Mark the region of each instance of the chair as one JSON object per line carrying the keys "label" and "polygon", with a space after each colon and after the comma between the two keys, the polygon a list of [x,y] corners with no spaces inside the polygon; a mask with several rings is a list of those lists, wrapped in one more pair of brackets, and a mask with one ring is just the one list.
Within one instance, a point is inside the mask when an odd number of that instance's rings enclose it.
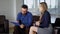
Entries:
{"label": "chair", "polygon": [[56,18],[56,20],[54,26],[54,34],[60,34],[59,31],[60,33],[60,18]]}
{"label": "chair", "polygon": [[7,33],[5,34],[9,33],[9,22],[5,17],[4,15],[0,15],[0,33]]}

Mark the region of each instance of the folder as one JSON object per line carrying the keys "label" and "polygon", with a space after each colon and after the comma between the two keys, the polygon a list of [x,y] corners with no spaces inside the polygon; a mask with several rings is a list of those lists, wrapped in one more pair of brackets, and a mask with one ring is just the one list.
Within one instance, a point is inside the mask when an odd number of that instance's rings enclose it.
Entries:
{"label": "folder", "polygon": [[19,26],[21,25],[17,22],[10,22],[17,26]]}

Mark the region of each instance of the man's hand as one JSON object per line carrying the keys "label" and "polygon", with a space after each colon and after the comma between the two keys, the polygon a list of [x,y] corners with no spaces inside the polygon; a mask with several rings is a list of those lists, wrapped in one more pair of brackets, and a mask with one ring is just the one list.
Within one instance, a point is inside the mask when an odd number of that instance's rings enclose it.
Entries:
{"label": "man's hand", "polygon": [[20,28],[24,28],[24,25],[22,24],[21,23]]}
{"label": "man's hand", "polygon": [[40,21],[37,21],[36,24],[38,27],[40,25]]}

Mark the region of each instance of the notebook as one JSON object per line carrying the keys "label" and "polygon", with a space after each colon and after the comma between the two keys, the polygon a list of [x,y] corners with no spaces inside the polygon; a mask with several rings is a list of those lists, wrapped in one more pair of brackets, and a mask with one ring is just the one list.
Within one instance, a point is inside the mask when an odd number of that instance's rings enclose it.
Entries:
{"label": "notebook", "polygon": [[17,26],[19,26],[21,25],[17,22],[10,22]]}

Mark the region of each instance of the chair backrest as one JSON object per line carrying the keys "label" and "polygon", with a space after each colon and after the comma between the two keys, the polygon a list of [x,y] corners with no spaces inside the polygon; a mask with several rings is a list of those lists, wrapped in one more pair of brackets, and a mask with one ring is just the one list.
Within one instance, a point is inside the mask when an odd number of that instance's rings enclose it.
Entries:
{"label": "chair backrest", "polygon": [[55,25],[56,26],[60,27],[60,18],[56,18]]}
{"label": "chair backrest", "polygon": [[38,21],[40,17],[41,16],[33,16],[33,21]]}
{"label": "chair backrest", "polygon": [[5,16],[4,15],[0,15],[0,24],[3,24],[5,19]]}
{"label": "chair backrest", "polygon": [[33,22],[32,24],[39,20],[40,16],[35,16],[34,14],[33,19],[32,23]]}

